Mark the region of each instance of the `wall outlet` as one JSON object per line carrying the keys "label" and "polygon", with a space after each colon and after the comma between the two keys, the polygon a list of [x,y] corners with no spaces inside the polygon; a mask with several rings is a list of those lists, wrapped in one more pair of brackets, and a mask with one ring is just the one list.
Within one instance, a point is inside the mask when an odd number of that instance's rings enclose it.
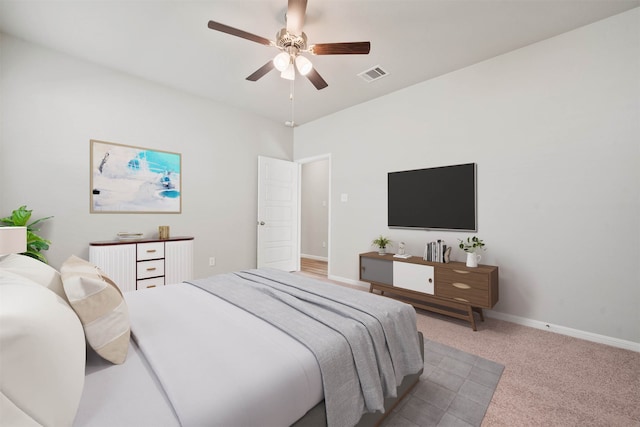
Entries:
{"label": "wall outlet", "polygon": [[326,243],[324,240],[322,243],[322,247],[325,248],[326,248]]}
{"label": "wall outlet", "polygon": [[209,266],[215,266],[216,262],[216,261],[215,257],[210,257],[209,260]]}

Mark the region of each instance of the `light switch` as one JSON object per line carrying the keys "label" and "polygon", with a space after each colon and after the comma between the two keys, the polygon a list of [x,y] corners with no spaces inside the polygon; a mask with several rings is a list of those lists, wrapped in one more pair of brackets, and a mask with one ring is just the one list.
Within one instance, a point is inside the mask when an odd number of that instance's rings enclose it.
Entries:
{"label": "light switch", "polygon": [[342,193],[341,196],[341,202],[348,202],[348,194],[346,193]]}

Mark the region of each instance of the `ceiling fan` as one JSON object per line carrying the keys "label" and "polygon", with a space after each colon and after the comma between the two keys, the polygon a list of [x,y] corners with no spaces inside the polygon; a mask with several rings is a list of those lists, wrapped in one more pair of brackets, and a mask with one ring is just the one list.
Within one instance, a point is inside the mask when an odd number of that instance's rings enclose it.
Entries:
{"label": "ceiling fan", "polygon": [[286,16],[286,27],[278,31],[275,41],[213,21],[208,21],[208,28],[261,44],[278,48],[281,52],[245,79],[252,81],[256,81],[265,75],[274,68],[281,72],[281,77],[290,80],[295,80],[296,68],[300,74],[306,76],[318,91],[328,86],[326,82],[315,69],[309,59],[301,54],[308,53],[315,55],[368,54],[370,50],[370,41],[358,42],[324,43],[307,45],[307,35],[302,31],[306,12],[307,0],[288,0],[288,6]]}

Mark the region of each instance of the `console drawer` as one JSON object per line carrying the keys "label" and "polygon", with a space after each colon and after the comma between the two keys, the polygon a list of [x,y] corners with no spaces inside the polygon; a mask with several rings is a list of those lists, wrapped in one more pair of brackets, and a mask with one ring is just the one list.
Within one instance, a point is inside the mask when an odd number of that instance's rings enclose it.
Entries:
{"label": "console drawer", "polygon": [[444,282],[436,282],[436,296],[444,298],[449,298],[459,302],[467,303],[473,307],[490,308],[488,290],[476,287],[467,283],[459,282],[448,283]]}
{"label": "console drawer", "polygon": [[164,276],[164,258],[159,260],[143,261],[137,263],[137,279],[144,279],[154,277]]}
{"label": "console drawer", "polygon": [[149,243],[141,243],[137,245],[137,261],[156,259],[165,258],[164,242],[151,242]]}
{"label": "console drawer", "polygon": [[437,281],[441,281],[444,283],[463,283],[478,289],[488,290],[489,286],[489,277],[485,274],[475,272],[461,269],[447,269],[438,269],[437,274]]}
{"label": "console drawer", "polygon": [[165,278],[163,277],[154,277],[154,278],[139,280],[137,282],[137,288],[138,290],[148,288],[163,286],[165,285]]}
{"label": "console drawer", "polygon": [[436,287],[436,294],[441,297],[453,299],[460,302],[465,302],[476,307],[490,307],[489,302],[489,279],[487,275],[464,269],[454,269],[445,268],[437,270]]}

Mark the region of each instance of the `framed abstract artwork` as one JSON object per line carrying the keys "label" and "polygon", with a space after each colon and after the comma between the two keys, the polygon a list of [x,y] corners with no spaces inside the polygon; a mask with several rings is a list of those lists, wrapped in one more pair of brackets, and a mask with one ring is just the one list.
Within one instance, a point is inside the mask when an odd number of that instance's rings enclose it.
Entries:
{"label": "framed abstract artwork", "polygon": [[90,140],[90,155],[91,178],[90,183],[90,213],[181,213],[182,200],[181,177],[181,154],[95,140]]}

